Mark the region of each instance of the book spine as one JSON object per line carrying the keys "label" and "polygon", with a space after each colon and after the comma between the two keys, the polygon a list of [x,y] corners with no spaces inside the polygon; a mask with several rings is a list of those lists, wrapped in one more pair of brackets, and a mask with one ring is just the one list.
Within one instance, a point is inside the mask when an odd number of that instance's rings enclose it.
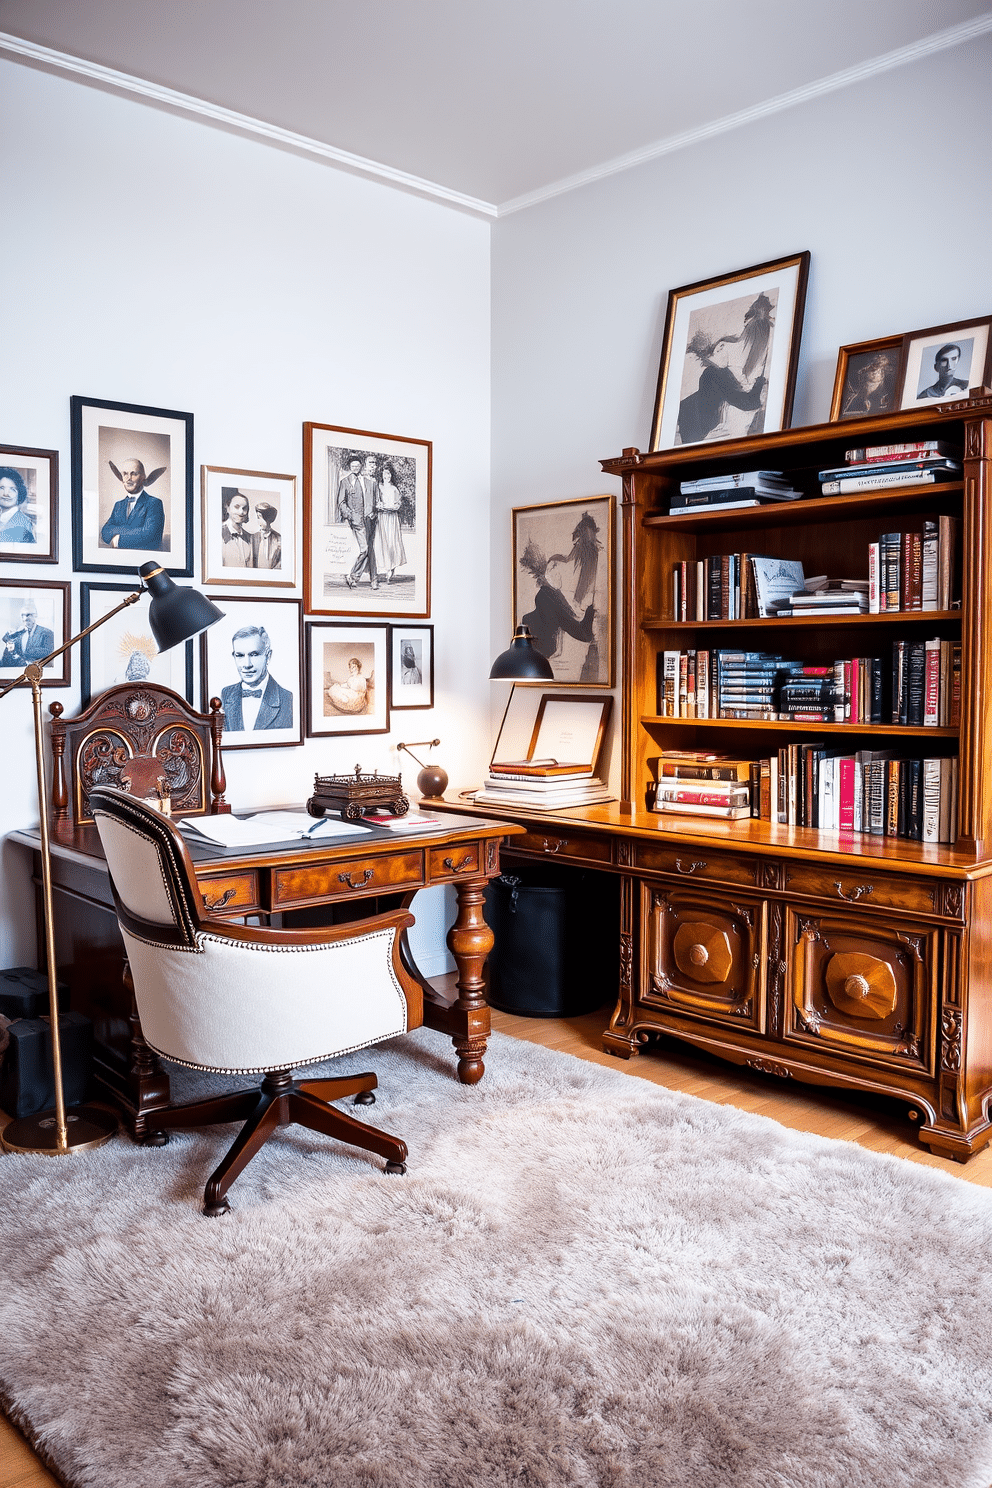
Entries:
{"label": "book spine", "polygon": [[950,693],[949,726],[959,728],[961,719],[961,646],[956,642],[953,646],[952,659],[952,672]]}
{"label": "book spine", "polygon": [[686,704],[684,717],[696,718],[696,650],[691,648],[687,652],[686,687]]}
{"label": "book spine", "polygon": [[900,762],[896,760],[885,761],[885,824],[884,835],[894,837],[899,835],[899,820]]}
{"label": "book spine", "polygon": [[927,440],[870,447],[849,449],[845,454],[845,463],[866,463],[881,462],[902,456],[910,457],[917,456],[922,457],[933,454],[951,454],[951,446],[936,440]]}
{"label": "book spine", "polygon": [[661,716],[676,717],[678,705],[679,652],[670,650],[663,653],[663,690],[662,705],[659,710]]}
{"label": "book spine", "polygon": [[677,716],[681,718],[687,716],[688,666],[688,656],[686,652],[679,652],[679,672],[678,689]]}
{"label": "book spine", "polygon": [[715,555],[706,560],[708,566],[709,578],[707,608],[707,619],[716,620],[721,618],[720,608],[721,596],[721,570],[720,559]]}
{"label": "book spine", "polygon": [[920,840],[922,832],[922,763],[917,757],[904,762],[909,775],[906,835],[910,840]]}
{"label": "book spine", "polygon": [[705,564],[704,560],[697,560],[695,570],[694,601],[694,612],[697,622],[706,619],[705,613],[706,591]]}
{"label": "book spine", "polygon": [[900,556],[901,552],[901,534],[897,533],[883,534],[882,541],[884,548],[883,566],[886,594],[885,611],[899,611],[901,596]]}
{"label": "book spine", "polygon": [[734,806],[743,804],[749,800],[749,788],[745,785],[739,785],[733,788],[722,790],[694,789],[667,785],[659,782],[656,794],[656,801],[713,806]]}
{"label": "book spine", "polygon": [[698,650],[696,654],[696,718],[710,718],[709,668],[709,650]]}
{"label": "book spine", "polygon": [[936,478],[934,471],[924,471],[894,472],[862,475],[825,480],[820,484],[823,495],[849,494],[867,490],[906,485],[933,484]]}
{"label": "book spine", "polygon": [[670,763],[662,758],[658,767],[660,780],[698,780],[714,782],[743,782],[749,778],[749,761],[738,764],[709,764],[687,765]]}
{"label": "book spine", "polygon": [[921,608],[925,611],[938,609],[939,543],[939,528],[936,522],[928,520],[924,524],[922,541]]}
{"label": "book spine", "polygon": [[725,620],[733,618],[731,612],[731,555],[722,555],[720,562],[720,608],[718,618]]}
{"label": "book spine", "polygon": [[877,542],[869,544],[869,613],[880,613],[880,578],[879,574],[880,562],[880,544]]}
{"label": "book spine", "polygon": [[759,765],[758,798],[758,818],[769,823],[772,819],[773,782],[773,757],[760,760]]}
{"label": "book spine", "polygon": [[922,726],[924,719],[924,708],[926,649],[925,642],[913,642],[907,647],[906,720],[907,726]]}
{"label": "book spine", "polygon": [[838,759],[839,784],[838,791],[838,831],[854,831],[854,807],[855,761],[850,756]]}
{"label": "book spine", "polygon": [[941,763],[939,758],[928,758],[923,761],[923,776],[922,795],[923,799],[921,841],[938,843],[940,834],[940,773]]}
{"label": "book spine", "polygon": [[941,643],[939,638],[925,642],[924,683],[923,725],[929,727],[938,727],[940,723],[940,683],[941,661]]}
{"label": "book spine", "polygon": [[902,569],[902,609],[908,611],[918,611],[922,609],[922,535],[918,532],[903,533]]}

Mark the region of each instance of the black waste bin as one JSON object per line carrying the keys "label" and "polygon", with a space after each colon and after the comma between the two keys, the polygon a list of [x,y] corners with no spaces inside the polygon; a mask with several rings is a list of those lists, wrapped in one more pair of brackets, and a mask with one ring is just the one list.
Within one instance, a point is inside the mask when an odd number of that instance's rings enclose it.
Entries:
{"label": "black waste bin", "polygon": [[488,1002],[499,1010],[532,1017],[567,1017],[584,1013],[616,1000],[618,987],[619,880],[611,875],[545,864],[522,866],[491,880],[486,891],[486,919],[494,933],[494,947],[488,959]]}

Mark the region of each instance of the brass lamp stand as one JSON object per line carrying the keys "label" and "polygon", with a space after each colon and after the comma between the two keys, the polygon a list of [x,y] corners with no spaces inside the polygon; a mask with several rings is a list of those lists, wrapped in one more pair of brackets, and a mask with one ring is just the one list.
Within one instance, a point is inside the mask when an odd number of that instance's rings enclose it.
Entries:
{"label": "brass lamp stand", "polygon": [[153,595],[148,620],[161,652],[185,641],[222,617],[223,612],[195,590],[179,588],[158,564],[146,563],[138,570],[144,586],[126,597],[121,603],[45,657],[29,663],[21,674],[0,691],[0,700],[15,687],[27,682],[32,691],[37,779],[40,818],[42,889],[55,1098],[55,1109],[15,1119],[0,1134],[1,1145],[10,1152],[62,1156],[100,1146],[118,1131],[118,1119],[113,1113],[92,1105],[79,1106],[67,1115],[64,1099],[55,950],[48,790],[45,770],[41,686],[44,666],[143,596],[147,589]]}

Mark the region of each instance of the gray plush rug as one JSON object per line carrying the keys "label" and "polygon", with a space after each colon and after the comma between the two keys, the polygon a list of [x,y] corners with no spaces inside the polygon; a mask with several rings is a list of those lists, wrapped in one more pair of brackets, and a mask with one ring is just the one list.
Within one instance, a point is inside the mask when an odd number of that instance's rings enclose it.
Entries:
{"label": "gray plush rug", "polygon": [[0,1162],[4,1283],[0,1297],[0,1385],[7,1407],[67,1484],[120,1488],[723,1488],[984,1488],[992,1481],[992,1195],[938,1171],[785,1129],[771,1121],[666,1091],[629,1075],[494,1035],[484,1083],[472,1090],[456,1085],[446,1040],[423,1030],[346,1062],[380,1072],[379,1103],[359,1113],[406,1138],[412,1153],[407,1177],[386,1177],[372,1158],[294,1128],[273,1139],[232,1187],[232,1215],[209,1221],[199,1215],[200,1190],[233,1129],[176,1135],[167,1149],[141,1150],[122,1138],[96,1152],[62,1160],[5,1156]]}

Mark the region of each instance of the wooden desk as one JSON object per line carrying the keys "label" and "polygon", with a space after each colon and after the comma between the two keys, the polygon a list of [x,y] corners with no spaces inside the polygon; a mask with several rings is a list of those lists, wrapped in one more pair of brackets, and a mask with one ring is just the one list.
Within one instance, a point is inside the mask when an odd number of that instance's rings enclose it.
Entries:
{"label": "wooden desk", "polygon": [[[457,1076],[466,1085],[480,1081],[491,1024],[481,971],[494,940],[482,914],[485,883],[499,871],[500,841],[524,830],[512,824],[454,814],[444,832],[413,834],[371,832],[361,840],[335,843],[293,843],[240,852],[221,852],[187,842],[207,908],[224,920],[257,916],[293,926],[353,919],[390,907],[408,907],[419,888],[452,883],[457,895],[457,917],[446,939],[457,965],[457,996],[448,1002],[417,969],[408,945],[404,944],[405,963],[424,988],[424,1025],[448,1034],[458,1055]],[[97,829],[90,826],[58,830],[52,841],[56,958],[60,975],[70,984],[72,1008],[93,1019],[95,1040],[95,1076],[99,1093],[122,1107],[136,1136],[144,1134],[147,1112],[170,1103],[169,1077],[145,1042],[123,981],[124,954]],[[37,832],[16,832],[9,838],[34,851],[34,880],[39,889],[39,946],[43,948],[40,908],[40,840]]]}

